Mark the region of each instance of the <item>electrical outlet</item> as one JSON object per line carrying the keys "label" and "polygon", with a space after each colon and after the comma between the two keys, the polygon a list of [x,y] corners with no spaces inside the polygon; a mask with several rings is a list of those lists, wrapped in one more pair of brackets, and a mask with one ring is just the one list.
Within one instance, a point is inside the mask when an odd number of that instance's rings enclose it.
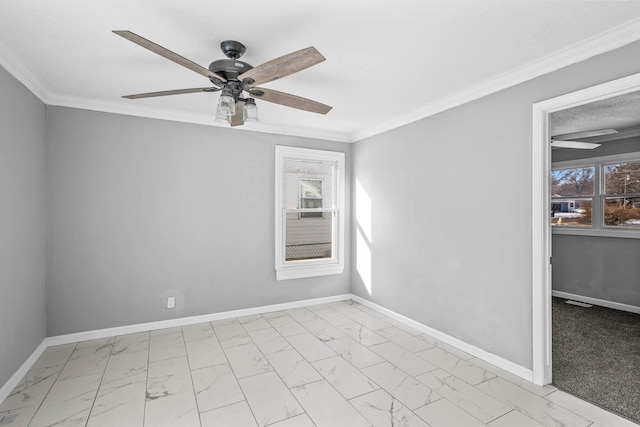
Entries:
{"label": "electrical outlet", "polygon": [[175,308],[175,297],[168,297],[167,300],[167,308],[172,309],[170,308]]}

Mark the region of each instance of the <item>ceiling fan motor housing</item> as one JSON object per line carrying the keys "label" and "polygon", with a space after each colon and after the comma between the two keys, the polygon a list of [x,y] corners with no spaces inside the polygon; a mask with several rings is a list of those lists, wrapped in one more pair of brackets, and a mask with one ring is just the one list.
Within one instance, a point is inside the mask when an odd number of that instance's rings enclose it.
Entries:
{"label": "ceiling fan motor housing", "polygon": [[245,62],[237,60],[227,59],[221,59],[212,62],[207,69],[223,77],[228,81],[238,81],[238,76],[244,73],[253,68],[253,66]]}

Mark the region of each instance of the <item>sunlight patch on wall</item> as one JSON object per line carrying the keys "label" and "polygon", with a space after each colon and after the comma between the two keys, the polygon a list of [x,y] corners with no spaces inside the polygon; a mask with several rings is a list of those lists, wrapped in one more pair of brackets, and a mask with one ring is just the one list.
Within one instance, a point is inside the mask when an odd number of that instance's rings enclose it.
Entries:
{"label": "sunlight patch on wall", "polygon": [[371,199],[362,186],[360,182],[356,179],[356,228],[357,232],[356,245],[356,268],[369,294],[372,295],[372,261],[371,246],[372,218]]}

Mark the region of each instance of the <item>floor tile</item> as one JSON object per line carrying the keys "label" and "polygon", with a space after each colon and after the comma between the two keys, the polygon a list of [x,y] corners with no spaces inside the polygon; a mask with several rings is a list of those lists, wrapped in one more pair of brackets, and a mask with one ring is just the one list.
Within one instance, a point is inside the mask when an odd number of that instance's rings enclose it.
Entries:
{"label": "floor tile", "polygon": [[405,331],[394,326],[392,326],[387,328],[376,330],[377,333],[382,336],[404,348],[412,352],[417,352],[434,347],[431,344]]}
{"label": "floor tile", "polygon": [[261,427],[304,413],[303,409],[293,396],[289,390],[276,373],[272,372],[266,373],[245,378],[239,380],[240,385],[246,397],[248,403],[258,423]]}
{"label": "floor tile", "polygon": [[208,411],[245,400],[244,396],[235,377],[231,368],[228,364],[224,363],[191,371],[193,384],[199,411],[204,412]]}
{"label": "floor tile", "polygon": [[580,399],[563,391],[557,390],[546,396],[544,398],[583,417],[600,425],[605,426],[628,427],[637,427],[637,424]]}
{"label": "floor tile", "polygon": [[346,334],[335,327],[323,319],[320,318],[303,323],[303,326],[310,332],[319,339],[324,342],[332,341],[333,340],[346,337]]}
{"label": "floor tile", "polygon": [[327,305],[336,311],[342,314],[355,313],[359,311],[357,307],[352,304],[350,300],[346,300],[348,301],[341,301],[329,303]]}
{"label": "floor tile", "polygon": [[421,333],[418,337],[423,340],[431,344],[432,346],[440,348],[464,360],[469,360],[475,357],[453,346],[443,342],[427,334]]}
{"label": "floor tile", "polygon": [[162,427],[188,427],[197,426],[199,422],[198,412],[187,358],[185,356],[149,362],[149,367],[145,411],[145,426]]}
{"label": "floor tile", "polygon": [[419,381],[426,385],[460,408],[484,423],[487,423],[500,417],[514,409],[509,406],[488,395],[445,371],[439,369],[437,370],[423,374],[416,377]]}
{"label": "floor tile", "polygon": [[325,380],[315,382],[291,389],[292,393],[300,403],[314,423],[318,427],[370,427],[370,423],[346,400]]}
{"label": "floor tile", "polygon": [[405,372],[410,375],[414,376],[437,369],[437,367],[424,359],[417,356],[408,350],[392,342],[389,342],[369,347],[369,349]]}
{"label": "floor tile", "polygon": [[369,346],[384,343],[389,341],[389,340],[362,325],[358,323],[349,323],[351,324],[342,325],[338,327],[344,333],[361,344],[365,346]]}
{"label": "floor tile", "polygon": [[270,324],[263,316],[258,314],[258,315],[247,316],[238,318],[238,320],[243,327],[246,331],[250,331],[271,328]]}
{"label": "floor tile", "polygon": [[341,394],[348,399],[368,393],[375,390],[379,389],[378,385],[357,369],[347,362],[340,356],[330,357],[313,363],[313,367]]}
{"label": "floor tile", "polygon": [[76,349],[84,348],[89,347],[93,347],[112,346],[115,340],[115,337],[105,337],[103,338],[95,339],[78,342]]}
{"label": "floor tile", "polygon": [[286,310],[286,313],[292,317],[295,320],[300,323],[305,322],[312,320],[318,319],[319,317],[311,311],[303,307],[297,308]]}
{"label": "floor tile", "polygon": [[295,349],[265,355],[273,368],[289,388],[317,381],[323,378]]}
{"label": "floor tile", "polygon": [[477,388],[492,396],[506,404],[514,408],[543,425],[548,426],[562,426],[581,427],[590,425],[592,422],[556,404],[523,389],[499,377],[496,377],[477,386]]}
{"label": "floor tile", "polygon": [[277,331],[273,328],[254,331],[250,331],[249,334],[255,344],[256,344],[263,354],[269,354],[281,351],[289,350],[293,348],[285,338]]}
{"label": "floor tile", "polygon": [[99,390],[92,408],[88,422],[87,427],[138,427],[142,426],[144,420],[144,416],[146,385],[145,382],[138,382],[129,384],[119,387]]}
{"label": "floor tile", "polygon": [[212,327],[210,322],[204,322],[202,323],[182,326],[182,330],[185,343],[193,341],[215,338],[215,334]]}
{"label": "floor tile", "polygon": [[149,350],[150,332],[143,332],[141,333],[129,334],[116,337],[112,350],[112,355],[117,355],[122,353],[135,352],[146,350]]}
{"label": "floor tile", "polygon": [[103,426],[144,427],[358,427],[370,426],[417,427],[438,426],[541,427],[631,427],[635,424],[550,386],[540,387],[366,306],[352,301],[339,301],[254,315],[60,345],[47,348],[0,407],[0,424],[17,416],[7,427],[99,427]]}
{"label": "floor tile", "polygon": [[337,326],[352,323],[353,320],[340,313],[332,308],[328,307],[327,309],[318,310],[314,312],[318,316],[333,326]]}
{"label": "floor tile", "polygon": [[32,367],[31,369],[38,369],[62,365],[66,364],[77,345],[77,343],[70,343],[72,344],[67,344],[48,347],[38,359]]}
{"label": "floor tile", "polygon": [[463,360],[454,355],[436,347],[416,353],[416,355],[423,358],[438,367],[450,373],[472,385],[476,385],[494,377],[494,374],[473,364],[469,361]]}
{"label": "floor tile", "polygon": [[5,411],[4,412],[0,411],[0,425],[4,425],[3,422],[9,423],[10,424],[5,424],[9,427],[28,427],[29,423],[33,418],[36,412],[39,408],[39,405],[33,405],[21,408]]}
{"label": "floor tile", "polygon": [[544,427],[543,425],[537,422],[515,410],[514,410],[501,417],[487,424],[490,427]]}
{"label": "floor tile", "polygon": [[60,380],[56,381],[38,411],[29,425],[31,427],[44,427],[60,425],[61,426],[85,425],[89,416],[103,374],[97,374],[80,377],[75,377],[64,380]]}
{"label": "floor tile", "polygon": [[435,402],[417,409],[415,413],[424,420],[432,427],[485,427],[485,424],[481,422],[446,399],[442,399]]}
{"label": "floor tile", "polygon": [[224,351],[236,377],[240,379],[249,376],[271,371],[272,369],[266,358],[253,343],[252,343],[226,348]]}
{"label": "floor tile", "polygon": [[200,415],[202,427],[257,427],[258,425],[246,401],[243,401],[238,403],[230,405],[211,411],[205,412]]}
{"label": "floor tile", "polygon": [[311,420],[306,414],[302,414],[270,425],[269,427],[315,427],[314,423]]}
{"label": "floor tile", "polygon": [[186,350],[181,328],[179,328],[170,333],[166,334],[151,335],[150,339],[149,360],[154,361],[186,356]]}
{"label": "floor tile", "polygon": [[385,360],[363,345],[348,337],[340,339],[332,340],[326,343],[329,347],[354,366],[359,369],[379,363]]}
{"label": "floor tile", "polygon": [[63,368],[63,364],[46,368],[36,369],[30,369],[27,373],[5,400],[0,405],[0,413],[6,412],[29,406],[40,405],[58,377]]}
{"label": "floor tile", "polygon": [[120,387],[134,383],[147,381],[148,357],[148,351],[145,350],[136,352],[124,353],[115,355],[111,355],[108,361],[101,384],[101,389]]}
{"label": "floor tile", "polygon": [[216,337],[194,341],[190,341],[185,343],[187,355],[191,370],[199,369],[207,366],[211,366],[226,362],[227,360],[224,352]]}
{"label": "floor tile", "polygon": [[307,332],[307,331],[300,323],[296,322],[293,318],[288,315],[283,316],[275,317],[268,319],[270,323],[282,336],[286,337]]}
{"label": "floor tile", "polygon": [[310,362],[312,362],[336,355],[337,354],[325,344],[310,333],[306,333],[292,336],[287,338],[290,344],[304,357]]}
{"label": "floor tile", "polygon": [[250,337],[240,323],[236,322],[220,326],[214,326],[214,329],[217,336],[218,340],[223,348],[233,347],[239,345],[251,343],[251,339]]}
{"label": "floor tile", "polygon": [[361,369],[365,374],[392,395],[404,405],[413,410],[420,407],[441,399],[441,396],[414,378],[387,362],[382,363]]}
{"label": "floor tile", "polygon": [[64,380],[70,378],[103,373],[106,367],[112,349],[111,345],[105,345],[96,347],[81,347],[75,349],[59,376],[59,380]]}
{"label": "floor tile", "polygon": [[346,314],[347,317],[356,322],[372,330],[383,329],[392,326],[388,323],[383,321],[376,317],[364,312],[355,312],[353,313]]}
{"label": "floor tile", "polygon": [[385,391],[380,389],[362,396],[360,396],[350,400],[351,404],[375,427],[401,426],[404,427],[429,427],[425,422]]}

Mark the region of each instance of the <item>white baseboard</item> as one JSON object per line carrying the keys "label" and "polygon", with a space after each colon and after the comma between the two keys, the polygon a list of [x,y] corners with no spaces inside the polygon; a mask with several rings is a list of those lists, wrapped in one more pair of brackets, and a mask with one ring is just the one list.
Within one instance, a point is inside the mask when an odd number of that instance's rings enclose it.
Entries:
{"label": "white baseboard", "polygon": [[271,305],[189,317],[138,324],[56,336],[46,338],[8,381],[0,389],[0,403],[4,400],[37,360],[47,347],[51,346],[109,337],[172,327],[183,326],[206,322],[296,308],[317,304],[321,304],[347,300],[351,299],[450,345],[478,358],[516,375],[528,381],[532,381],[533,377],[532,371],[528,369],[420,323],[353,294],[338,295]]}
{"label": "white baseboard", "polygon": [[382,313],[411,327],[471,355],[531,382],[533,379],[533,371],[522,366],[479,348],[432,328],[397,313],[356,295],[351,295],[353,300]]}
{"label": "white baseboard", "polygon": [[568,299],[591,304],[614,309],[640,314],[640,307],[631,305],[599,299],[569,293],[560,291],[556,291],[552,291],[552,296],[559,297],[559,298]]}
{"label": "white baseboard", "polygon": [[128,334],[188,325],[237,317],[259,314],[301,307],[309,305],[326,303],[347,300],[352,298],[351,294],[339,295],[270,305],[202,315],[144,323],[77,333],[54,336],[46,338],[47,345],[50,346]]}
{"label": "white baseboard", "polygon": [[4,401],[18,384],[39,358],[47,347],[46,338],[45,338],[21,366],[0,389],[0,403]]}

